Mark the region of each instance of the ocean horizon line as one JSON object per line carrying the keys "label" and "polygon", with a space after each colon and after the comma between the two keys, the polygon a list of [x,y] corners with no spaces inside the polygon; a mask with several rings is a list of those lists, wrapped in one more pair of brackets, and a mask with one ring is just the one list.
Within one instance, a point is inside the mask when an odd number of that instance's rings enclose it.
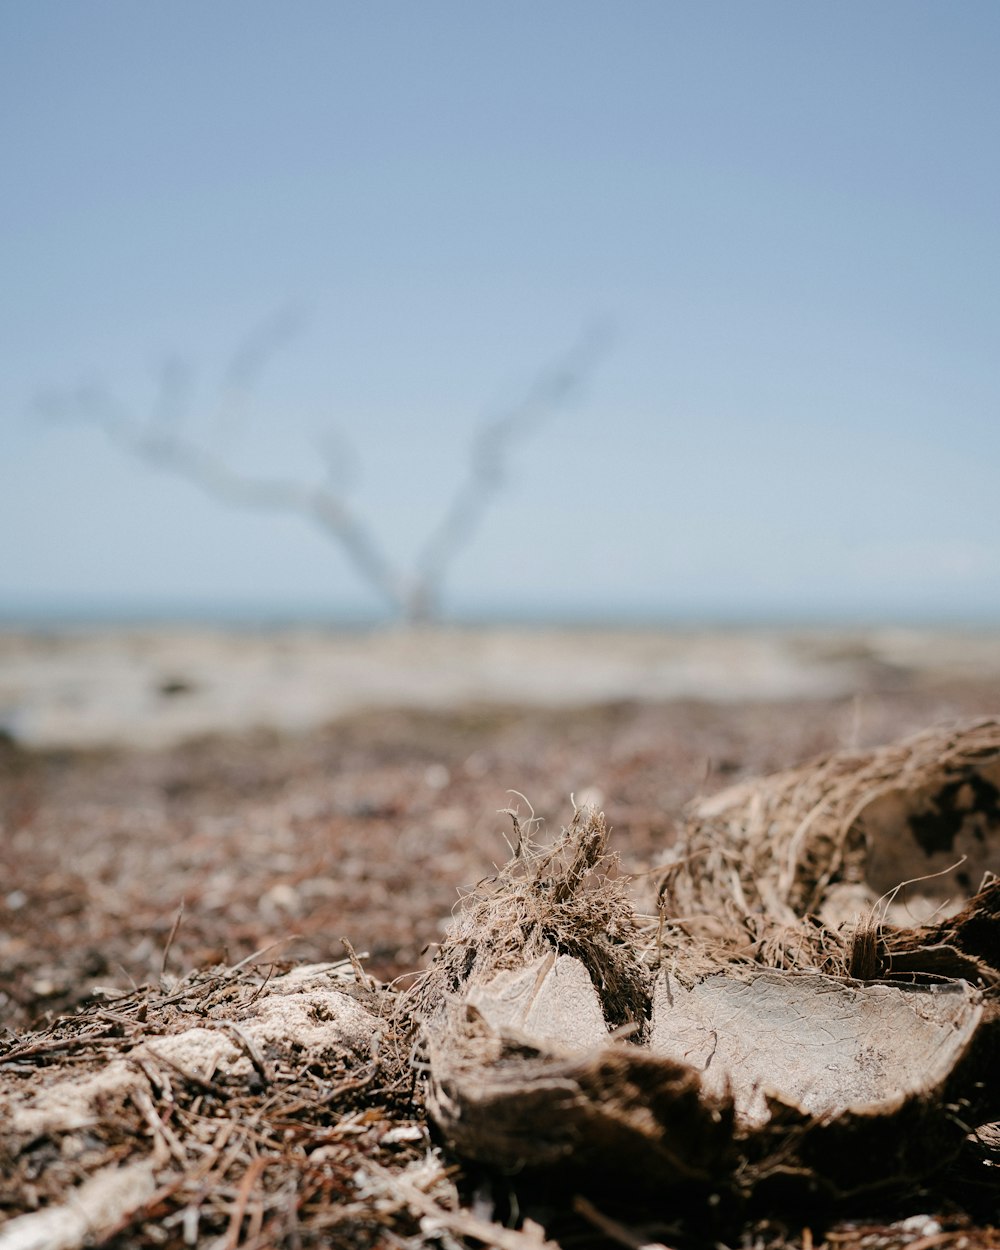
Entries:
{"label": "ocean horizon line", "polygon": [[[917,606],[791,605],[680,604],[672,607],[637,604],[616,605],[613,610],[596,603],[550,604],[545,603],[461,604],[440,612],[427,623],[430,628],[657,629],[666,631],[758,629],[872,629],[883,628],[1000,630],[1000,610]],[[6,632],[136,628],[212,628],[241,630],[322,629],[356,632],[405,624],[396,616],[355,606],[307,602],[210,601],[206,600],[24,599],[4,602],[0,597],[0,628]]]}

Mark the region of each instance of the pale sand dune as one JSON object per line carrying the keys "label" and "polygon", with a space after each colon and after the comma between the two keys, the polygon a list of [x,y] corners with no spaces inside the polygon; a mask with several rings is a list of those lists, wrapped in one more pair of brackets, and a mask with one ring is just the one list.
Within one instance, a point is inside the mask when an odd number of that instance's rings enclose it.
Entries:
{"label": "pale sand dune", "polygon": [[564,706],[611,700],[701,699],[719,701],[843,696],[854,692],[938,680],[988,680],[1000,676],[1000,633],[899,630],[749,630],[681,631],[606,629],[386,629],[363,633],[290,630],[259,632],[173,627],[0,634],[0,726],[22,743],[41,746],[164,745],[201,734],[266,727],[301,732],[361,709],[377,707],[443,707],[482,702]]}

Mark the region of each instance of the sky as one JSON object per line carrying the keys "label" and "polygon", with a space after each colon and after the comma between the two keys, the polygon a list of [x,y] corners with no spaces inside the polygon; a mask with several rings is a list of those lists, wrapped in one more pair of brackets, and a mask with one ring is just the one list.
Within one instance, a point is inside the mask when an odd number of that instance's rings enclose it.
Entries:
{"label": "sky", "polygon": [[[386,606],[335,538],[299,515],[238,509],[172,469],[152,466],[101,428],[92,398],[249,476],[325,483],[403,577],[468,475],[474,437],[577,351],[572,396],[542,408],[507,446],[504,479],[445,572],[440,599],[446,615],[621,620],[1000,620],[1000,7],[992,0],[673,0],[428,0],[371,4],[324,0],[7,0],[0,24],[0,616],[124,614],[369,617]],[[600,326],[600,349],[576,350]]]}

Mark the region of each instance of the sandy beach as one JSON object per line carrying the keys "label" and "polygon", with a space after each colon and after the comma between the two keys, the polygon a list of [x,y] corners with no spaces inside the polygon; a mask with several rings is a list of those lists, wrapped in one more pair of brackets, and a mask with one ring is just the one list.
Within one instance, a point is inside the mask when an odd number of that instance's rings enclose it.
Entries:
{"label": "sandy beach", "polygon": [[184,627],[32,632],[10,630],[0,634],[0,728],[21,744],[38,747],[166,746],[198,736],[266,728],[295,733],[308,731],[360,710],[389,708],[442,709],[477,704],[564,707],[621,701],[704,700],[717,703],[805,698],[829,698],[953,682],[988,682],[1000,675],[1000,632],[894,630],[681,630],[460,628],[341,632],[305,628],[261,631]]}

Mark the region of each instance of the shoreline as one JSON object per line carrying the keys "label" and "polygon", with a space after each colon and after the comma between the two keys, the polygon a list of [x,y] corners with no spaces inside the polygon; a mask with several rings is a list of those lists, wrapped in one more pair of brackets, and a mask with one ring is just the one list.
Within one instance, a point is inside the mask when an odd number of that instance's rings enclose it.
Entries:
{"label": "shoreline", "polygon": [[308,626],[244,629],[181,624],[157,627],[118,626],[36,631],[0,630],[0,729],[25,747],[162,747],[205,735],[266,729],[299,734],[367,709],[445,709],[481,704],[569,707],[620,701],[651,702],[687,700],[717,703],[834,698],[952,682],[1000,680],[1000,630],[868,628],[712,628],[461,626],[335,630]]}

